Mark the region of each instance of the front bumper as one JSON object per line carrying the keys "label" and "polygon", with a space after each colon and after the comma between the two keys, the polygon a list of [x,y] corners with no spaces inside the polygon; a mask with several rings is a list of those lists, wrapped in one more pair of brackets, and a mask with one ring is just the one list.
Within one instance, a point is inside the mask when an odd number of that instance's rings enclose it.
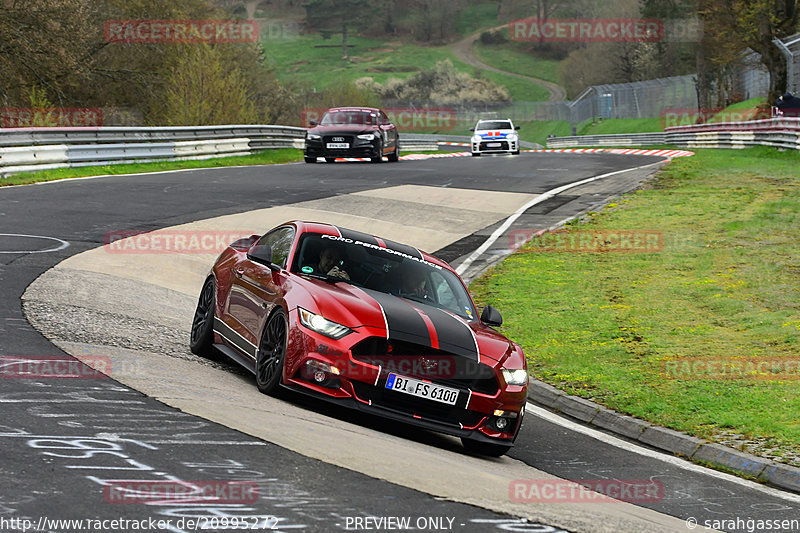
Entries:
{"label": "front bumper", "polygon": [[373,158],[378,156],[380,150],[379,139],[368,140],[355,138],[347,140],[348,148],[327,148],[328,143],[322,140],[314,140],[306,139],[304,154],[305,157],[324,157],[328,158],[349,157],[362,157]]}
{"label": "front bumper", "polygon": [[519,140],[495,139],[484,139],[479,142],[473,141],[471,143],[471,149],[472,153],[515,153],[519,151]]}
{"label": "front bumper", "polygon": [[[349,349],[353,342],[334,341],[303,329],[301,334],[305,341],[292,359],[285,385],[290,389],[350,408],[442,433],[484,442],[507,445],[512,443],[521,425],[527,394],[527,386],[501,386],[492,394],[483,393],[462,383],[433,379],[429,381],[460,390],[454,406],[401,393],[385,388],[390,373],[423,379],[413,372],[403,372],[403,365],[392,370],[361,361],[353,356]],[[505,411],[506,424],[503,429],[498,429],[496,411]],[[336,368],[335,373],[325,371],[318,382],[313,375],[326,365],[331,369]],[[505,383],[496,369],[495,374],[499,384]]]}

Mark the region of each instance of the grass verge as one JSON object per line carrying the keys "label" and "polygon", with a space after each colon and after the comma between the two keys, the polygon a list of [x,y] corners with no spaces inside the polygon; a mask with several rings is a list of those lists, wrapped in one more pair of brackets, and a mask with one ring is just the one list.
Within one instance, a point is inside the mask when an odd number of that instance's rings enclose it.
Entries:
{"label": "grass verge", "polygon": [[[541,251],[542,238],[534,241],[471,285],[478,302],[494,304],[504,311],[503,332],[524,346],[533,375],[563,390],[648,421],[722,443],[740,442],[756,453],[800,466],[800,324],[800,181],[797,176],[800,154],[761,147],[744,150],[697,150],[696,156],[673,161],[649,186],[570,226],[562,244],[585,235],[610,235],[637,229],[662,236],[662,247],[649,253],[588,253],[566,244],[560,251]],[[774,362],[781,373],[757,367],[752,375],[745,363],[754,356]],[[712,362],[718,368],[709,374]]]}
{"label": "grass verge", "polygon": [[302,151],[295,149],[272,149],[263,151],[250,155],[218,158],[202,160],[170,161],[96,166],[72,168],[64,168],[16,174],[5,178],[0,178],[0,186],[18,185],[80,177],[129,174],[175,170],[201,168],[275,164],[302,161]]}

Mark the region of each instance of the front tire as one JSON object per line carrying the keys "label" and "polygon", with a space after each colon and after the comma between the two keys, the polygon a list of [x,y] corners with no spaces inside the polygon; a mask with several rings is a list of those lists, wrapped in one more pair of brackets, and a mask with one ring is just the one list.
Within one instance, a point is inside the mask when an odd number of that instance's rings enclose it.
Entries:
{"label": "front tire", "polygon": [[395,146],[395,148],[393,152],[387,156],[389,162],[397,162],[399,159],[399,140],[397,140]]}
{"label": "front tire", "polygon": [[477,441],[466,438],[462,438],[462,444],[467,451],[475,454],[493,457],[499,457],[505,454],[510,450],[512,446],[505,445],[501,444],[487,443],[481,441]]}
{"label": "front tire", "polygon": [[316,157],[304,156],[304,159],[305,163],[313,164],[317,162],[317,158]]}
{"label": "front tire", "polygon": [[327,163],[333,163],[335,162],[335,158],[333,157],[325,157],[326,164]]}
{"label": "front tire", "polygon": [[278,396],[286,353],[288,325],[286,315],[282,308],[271,315],[264,329],[256,358],[256,380],[259,391],[267,395]]}
{"label": "front tire", "polygon": [[472,157],[480,157],[481,155],[481,153],[477,152],[473,152],[471,153]]}
{"label": "front tire", "polygon": [[209,277],[206,281],[201,292],[192,324],[190,338],[190,351],[198,356],[209,357],[213,354],[213,329],[215,302],[216,285],[213,277]]}
{"label": "front tire", "polygon": [[377,155],[374,157],[370,158],[371,163],[382,163],[383,159],[383,145],[382,141],[380,141],[377,148]]}

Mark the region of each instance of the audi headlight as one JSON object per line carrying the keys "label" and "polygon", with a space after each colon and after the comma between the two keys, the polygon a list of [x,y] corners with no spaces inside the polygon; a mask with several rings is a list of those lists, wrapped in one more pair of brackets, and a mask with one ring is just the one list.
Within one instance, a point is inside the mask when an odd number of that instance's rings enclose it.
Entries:
{"label": "audi headlight", "polygon": [[321,136],[319,134],[309,133],[307,135],[307,139],[312,140],[317,140],[321,139]]}
{"label": "audi headlight", "polygon": [[371,133],[367,134],[363,134],[356,136],[360,139],[369,141],[375,139],[375,135]]}
{"label": "audi headlight", "polygon": [[298,308],[300,322],[306,327],[316,332],[334,339],[340,339],[353,331],[350,328],[329,320],[322,316],[310,312],[302,308]]}
{"label": "audi headlight", "polygon": [[505,380],[508,385],[512,385],[521,386],[526,385],[528,381],[528,375],[526,370],[522,369],[514,370],[502,369],[502,373]]}

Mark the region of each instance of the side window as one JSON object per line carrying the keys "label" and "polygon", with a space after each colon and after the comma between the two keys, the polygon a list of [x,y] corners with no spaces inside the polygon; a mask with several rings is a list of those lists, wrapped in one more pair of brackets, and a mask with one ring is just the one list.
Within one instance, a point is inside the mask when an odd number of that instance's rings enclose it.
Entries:
{"label": "side window", "polygon": [[261,246],[265,244],[271,246],[273,257],[273,263],[278,265],[282,268],[286,267],[288,256],[294,237],[295,231],[293,227],[281,227],[263,236],[258,242]]}
{"label": "side window", "polygon": [[387,116],[383,111],[380,112],[380,116],[381,124],[384,125],[389,125],[392,123],[391,122]]}

